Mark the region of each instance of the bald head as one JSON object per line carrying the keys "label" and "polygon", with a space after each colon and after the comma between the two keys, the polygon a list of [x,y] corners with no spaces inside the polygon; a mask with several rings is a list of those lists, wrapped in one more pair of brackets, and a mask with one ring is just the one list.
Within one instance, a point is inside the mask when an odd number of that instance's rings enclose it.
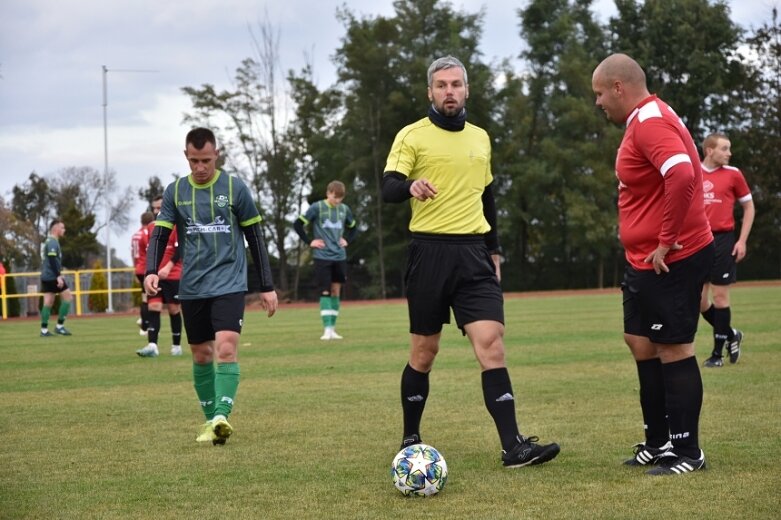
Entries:
{"label": "bald head", "polygon": [[603,109],[610,120],[619,123],[623,123],[631,110],[649,95],[646,84],[646,75],[638,63],[627,55],[618,53],[608,56],[595,69],[592,76],[592,87],[596,96],[596,105]]}
{"label": "bald head", "polygon": [[602,61],[597,67],[594,72],[594,76],[600,76],[609,82],[620,81],[626,85],[630,85],[646,88],[646,77],[644,72],[638,63],[633,59],[627,55],[618,53],[609,56]]}

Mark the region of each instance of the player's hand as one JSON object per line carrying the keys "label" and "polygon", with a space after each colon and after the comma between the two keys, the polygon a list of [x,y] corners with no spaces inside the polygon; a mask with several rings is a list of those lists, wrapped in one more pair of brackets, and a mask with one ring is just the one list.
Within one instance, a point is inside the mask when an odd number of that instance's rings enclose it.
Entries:
{"label": "player's hand", "polygon": [[58,276],[56,280],[56,284],[58,288],[60,288],[64,286],[64,279],[62,276]]}
{"label": "player's hand", "polygon": [[735,244],[732,251],[732,256],[734,256],[736,262],[739,262],[745,258],[746,254],[746,246],[745,242],[738,241]]}
{"label": "player's hand", "polygon": [[348,245],[348,243],[344,237],[340,237],[339,242],[339,246],[343,248],[346,248]]}
{"label": "player's hand", "polygon": [[321,249],[325,248],[325,241],[322,239],[318,238],[311,240],[310,246],[314,249]]}
{"label": "player's hand", "polygon": [[669,268],[664,261],[667,253],[671,250],[680,250],[683,246],[677,243],[676,243],[669,247],[659,245],[656,250],[645,258],[644,263],[652,263],[656,274],[661,274],[661,272],[669,272]]}
{"label": "player's hand", "polygon": [[416,179],[410,186],[410,194],[416,199],[420,201],[424,201],[435,198],[438,192],[435,186],[426,179]]}
{"label": "player's hand", "polygon": [[277,294],[274,290],[269,292],[261,292],[260,295],[261,301],[260,303],[262,308],[267,311],[268,317],[272,317],[275,313],[278,307],[278,301]]}
{"label": "player's hand", "polygon": [[144,289],[147,295],[151,296],[155,296],[159,291],[159,276],[152,274],[145,276],[144,283]]}
{"label": "player's hand", "polygon": [[495,268],[495,273],[497,278],[501,283],[501,255],[497,254],[492,254],[491,257],[493,261]]}
{"label": "player's hand", "polygon": [[158,277],[160,280],[164,280],[168,279],[171,270],[173,266],[173,264],[169,261],[167,264],[158,271]]}

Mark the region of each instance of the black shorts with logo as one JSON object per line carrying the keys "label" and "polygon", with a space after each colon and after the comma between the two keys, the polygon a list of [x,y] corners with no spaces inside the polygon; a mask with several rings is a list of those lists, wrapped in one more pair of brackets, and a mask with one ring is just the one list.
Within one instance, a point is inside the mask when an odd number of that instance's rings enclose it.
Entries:
{"label": "black shorts with logo", "polygon": [[709,272],[709,276],[707,281],[714,285],[729,285],[736,282],[736,262],[735,258],[732,254],[735,242],[735,236],[733,231],[727,231],[725,232],[714,232],[714,236],[715,254],[713,264]]}
{"label": "black shorts with logo", "polygon": [[464,326],[475,321],[488,320],[504,323],[503,296],[491,256],[487,249],[482,235],[437,235],[414,233],[408,248],[408,260],[405,279],[410,325],[410,333],[422,335],[433,335],[441,332],[443,324],[450,323],[450,310],[452,307],[457,326],[463,331]]}
{"label": "black shorts with logo", "polygon": [[637,270],[630,266],[626,268],[622,285],[623,297],[624,329],[625,333],[649,338],[653,343],[668,344],[681,344],[693,342],[697,329],[701,291],[713,261],[714,245],[712,243],[688,258],[669,264],[670,272],[657,274],[652,270]]}
{"label": "black shorts with logo", "polygon": [[46,293],[53,293],[57,294],[63,292],[69,288],[66,281],[63,278],[63,286],[58,288],[57,283],[57,279],[53,280],[41,280],[41,292]]}
{"label": "black shorts with logo", "polygon": [[240,333],[243,325],[243,315],[245,307],[245,297],[244,292],[223,295],[209,298],[181,301],[182,311],[187,338],[189,344],[198,344],[214,340],[216,332],[225,331],[232,331]]}
{"label": "black shorts with logo", "polygon": [[168,304],[179,304],[179,290],[180,280],[161,279],[159,282],[159,290],[157,294],[153,296],[148,296],[148,302],[151,303],[162,300],[163,303]]}
{"label": "black shorts with logo", "polygon": [[346,270],[346,260],[336,261],[332,261],[320,259],[314,259],[314,267],[317,290],[322,293],[326,292],[330,293],[332,283],[338,283],[343,284],[347,281]]}

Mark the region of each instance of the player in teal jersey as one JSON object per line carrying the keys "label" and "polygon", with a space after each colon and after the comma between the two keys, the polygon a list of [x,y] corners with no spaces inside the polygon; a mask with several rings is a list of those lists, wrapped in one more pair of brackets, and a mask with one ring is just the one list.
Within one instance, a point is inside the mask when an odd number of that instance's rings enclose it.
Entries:
{"label": "player in teal jersey", "polygon": [[54,335],[48,329],[48,323],[56,293],[60,294],[61,300],[55,332],[59,335],[70,336],[71,334],[64,326],[64,322],[69,311],[72,298],[72,294],[62,274],[62,255],[59,240],[65,233],[65,225],[62,220],[56,219],[50,223],[48,236],[41,248],[42,259],[41,276],[41,283],[43,295],[43,305],[41,311],[41,337],[50,337]]}
{"label": "player in teal jersey", "polygon": [[[335,330],[335,324],[339,314],[341,286],[346,282],[346,247],[352,243],[357,234],[356,222],[349,207],[342,202],[346,192],[345,185],[339,181],[332,181],[327,185],[326,198],[313,203],[304,214],[299,217],[294,224],[294,228],[301,240],[312,248],[317,286],[320,296],[320,313],[324,329],[321,340],[344,339]],[[314,238],[310,240],[305,229],[308,224],[312,225]]]}
{"label": "player in teal jersey", "polygon": [[195,439],[200,442],[224,443],[234,430],[227,420],[232,409],[239,383],[238,344],[242,325],[247,287],[247,270],[244,240],[247,241],[261,285],[261,305],[270,318],[277,311],[278,301],[273,285],[269,260],[259,225],[261,219],[249,190],[242,181],[215,168],[219,155],[214,134],[206,128],[196,128],[187,133],[185,155],[192,171],[189,176],[177,179],[166,188],[161,209],[149,243],[144,287],[148,294],[155,295],[159,289],[158,271],[172,227],[177,227],[183,262],[179,294],[187,337],[193,357],[194,386],[206,419]]}

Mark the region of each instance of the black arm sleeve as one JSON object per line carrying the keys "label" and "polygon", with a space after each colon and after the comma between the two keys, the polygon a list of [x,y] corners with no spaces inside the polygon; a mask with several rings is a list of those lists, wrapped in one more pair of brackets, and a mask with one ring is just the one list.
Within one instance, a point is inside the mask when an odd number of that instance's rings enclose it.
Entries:
{"label": "black arm sleeve", "polygon": [[384,173],[382,181],[382,197],[384,202],[395,203],[403,202],[411,198],[410,187],[413,182],[412,180],[408,180],[406,176],[398,172],[392,171]]}
{"label": "black arm sleeve", "polygon": [[53,256],[48,256],[47,260],[49,264],[52,271],[52,272],[56,273],[57,278],[61,275],[61,271],[60,266],[58,260],[56,256],[52,255]]}
{"label": "black arm sleeve", "polygon": [[247,227],[241,227],[244,235],[248,242],[250,251],[257,274],[260,281],[260,292],[270,292],[274,290],[274,286],[269,259],[265,244],[260,231],[260,225],[257,223]]}
{"label": "black arm sleeve", "polygon": [[482,197],[483,211],[485,217],[491,228],[485,235],[485,240],[486,246],[491,253],[492,254],[499,254],[499,246],[497,226],[497,214],[495,200],[492,189],[492,183],[485,187]]}
{"label": "black arm sleeve", "polygon": [[301,218],[297,218],[294,224],[294,229],[301,240],[303,242],[307,245],[309,245],[311,241],[308,236],[305,229],[305,223]]}
{"label": "black arm sleeve", "polygon": [[358,233],[358,227],[356,223],[353,227],[347,228],[346,232],[344,236],[344,237],[348,244],[352,244],[355,238],[357,237]]}
{"label": "black arm sleeve", "polygon": [[160,226],[155,226],[149,239],[149,245],[147,249],[146,266],[146,275],[158,273],[159,266],[162,260],[169,237],[171,233],[171,229]]}

